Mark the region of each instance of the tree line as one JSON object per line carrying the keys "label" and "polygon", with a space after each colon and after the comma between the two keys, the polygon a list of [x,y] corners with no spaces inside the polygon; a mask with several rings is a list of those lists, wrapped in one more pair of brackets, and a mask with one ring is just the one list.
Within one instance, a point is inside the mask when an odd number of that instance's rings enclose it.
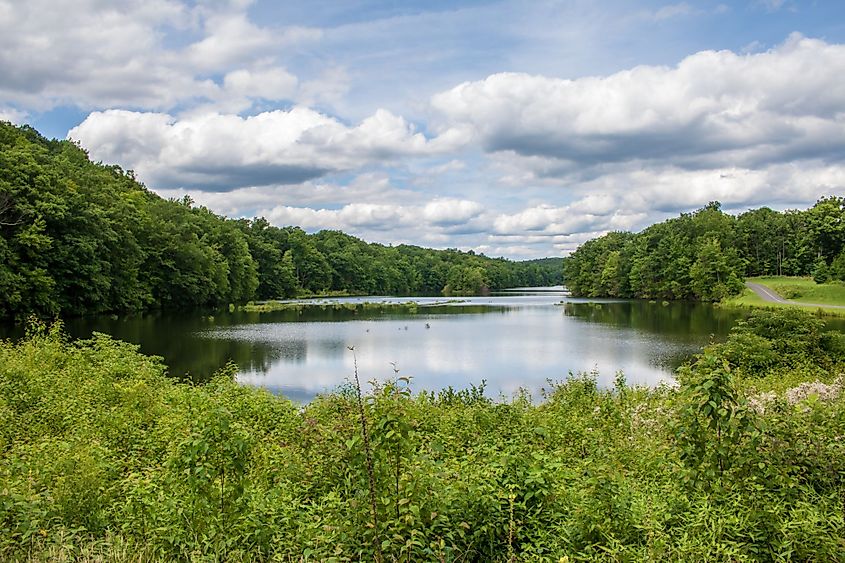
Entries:
{"label": "tree line", "polygon": [[810,209],[778,212],[766,207],[755,209],[736,216],[722,212],[719,202],[713,202],[701,209],[651,226],[639,233],[613,232],[586,242],[564,261],[565,286],[576,296],[716,301],[741,291],[744,277],[770,275],[813,276],[820,284],[835,279],[845,281],[845,198],[832,196],[821,199]]}
{"label": "tree line", "polygon": [[0,122],[0,318],[22,317],[32,313],[43,316],[88,314],[208,306],[259,299],[287,298],[306,292],[338,291],[367,294],[476,294],[507,287],[548,285],[561,282],[561,259],[516,262],[453,249],[435,250],[406,245],[391,246],[369,243],[335,230],[309,234],[297,227],[275,227],[263,218],[229,220],[186,198],[179,200],[162,199],[139,182],[132,171],[89,161],[87,153],[73,142],[45,138],[32,128]]}

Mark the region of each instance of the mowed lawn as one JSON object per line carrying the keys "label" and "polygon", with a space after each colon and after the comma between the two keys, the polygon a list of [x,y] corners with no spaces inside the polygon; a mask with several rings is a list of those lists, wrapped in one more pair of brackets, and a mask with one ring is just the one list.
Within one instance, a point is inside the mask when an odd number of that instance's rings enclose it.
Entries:
{"label": "mowed lawn", "polygon": [[[745,281],[761,284],[774,291],[783,298],[793,302],[798,306],[803,303],[810,304],[802,307],[813,309],[822,309],[826,312],[842,316],[845,310],[818,306],[845,306],[845,283],[837,281],[830,282],[825,284],[817,284],[811,277],[766,276],[749,278]],[[751,290],[747,288],[739,296],[726,300],[724,304],[733,305],[775,307],[787,305],[766,301]]]}
{"label": "mowed lawn", "polygon": [[845,305],[845,283],[834,281],[823,284],[818,284],[810,277],[771,276],[767,277],[748,278],[748,281],[761,284],[771,289],[787,300],[808,303],[830,305]]}

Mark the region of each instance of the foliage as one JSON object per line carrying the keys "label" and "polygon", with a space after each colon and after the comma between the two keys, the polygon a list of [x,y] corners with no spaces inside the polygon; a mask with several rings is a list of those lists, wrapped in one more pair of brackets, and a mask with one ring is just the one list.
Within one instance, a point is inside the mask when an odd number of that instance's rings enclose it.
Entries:
{"label": "foliage", "polygon": [[417,314],[420,307],[428,307],[453,303],[459,300],[452,300],[443,300],[429,304],[422,305],[414,301],[398,302],[372,302],[368,301],[358,302],[331,302],[303,303],[299,301],[269,301],[257,304],[250,302],[237,308],[242,311],[263,313],[288,310],[301,311],[306,307],[314,307],[324,310],[339,310],[354,311],[401,312],[409,314]]}
{"label": "foliage", "polygon": [[750,280],[765,285],[787,300],[825,305],[845,305],[845,284],[839,281],[832,281],[822,284],[818,284],[812,278],[804,277],[763,277]]}
{"label": "foliage", "polygon": [[17,127],[0,121],[0,318],[25,318],[31,313],[46,317],[164,308],[168,309],[222,305],[258,299],[288,298],[303,292],[344,291],[357,294],[440,294],[450,281],[452,270],[471,274],[459,277],[456,293],[465,294],[510,287],[552,285],[561,281],[561,259],[516,262],[455,250],[433,250],[404,245],[395,247],[367,243],[335,230],[309,234],[297,227],[275,227],[262,218],[231,220],[217,215],[186,197],[179,200],[164,200],[137,182],[132,171],[90,162],[83,149],[69,141],[47,140],[29,126]]}
{"label": "foliage", "polygon": [[824,374],[845,360],[842,334],[837,331],[824,332],[824,323],[821,319],[802,310],[794,308],[782,308],[770,310],[753,310],[746,320],[740,321],[732,328],[726,342],[712,346],[724,360],[747,376],[757,377],[773,372],[781,372],[787,369],[800,369],[808,373]]}
{"label": "foliage", "polygon": [[678,372],[681,381],[680,410],[675,426],[682,461],[687,471],[684,481],[696,487],[721,489],[728,479],[728,472],[744,469],[754,458],[755,439],[759,434],[755,418],[739,395],[729,363],[711,348],[703,353],[693,364],[685,366]]}
{"label": "foliage", "polygon": [[683,214],[678,218],[650,226],[639,234],[614,232],[585,243],[564,262],[564,275],[566,286],[574,295],[600,297],[632,297],[652,299],[690,299],[716,301],[741,290],[744,262],[735,249],[736,219],[722,212],[718,203],[712,203],[706,207],[692,214]]}
{"label": "foliage", "polygon": [[719,204],[714,202],[697,211],[653,225],[638,234],[614,232],[584,243],[564,263],[565,284],[574,295],[593,297],[632,297],[652,299],[679,299],[717,301],[742,292],[742,280],[747,276],[813,276],[819,284],[845,278],[845,199],[833,196],[821,199],[810,209],[779,212],[762,208],[734,216],[722,212]]}
{"label": "foliage", "polygon": [[484,270],[479,267],[468,267],[456,265],[450,268],[447,277],[447,283],[443,290],[443,294],[447,296],[454,295],[468,295],[489,294],[489,281]]}
{"label": "foliage", "polygon": [[[728,344],[711,346],[679,373],[679,387],[631,388],[619,374],[613,389],[600,389],[595,374],[576,375],[561,383],[551,383],[538,403],[521,393],[508,401],[492,401],[484,395],[484,386],[413,394],[407,377],[376,385],[358,401],[356,387],[346,386],[302,406],[233,381],[231,365],[205,386],[169,380],[159,359],[139,355],[136,348],[100,334],[86,342],[68,343],[59,327],[32,326],[26,340],[0,343],[0,559],[166,561],[373,560],[379,550],[385,560],[496,561],[515,560],[657,560],[680,561],[839,560],[845,548],[842,495],[845,490],[845,383],[807,383],[820,376],[828,382],[843,369],[842,356],[832,351],[821,320],[786,310],[756,313],[734,331]],[[362,420],[370,447],[363,442]]]}
{"label": "foliage", "polygon": [[831,280],[830,270],[823,257],[819,256],[814,262],[813,268],[811,272],[814,281],[818,284],[823,284]]}

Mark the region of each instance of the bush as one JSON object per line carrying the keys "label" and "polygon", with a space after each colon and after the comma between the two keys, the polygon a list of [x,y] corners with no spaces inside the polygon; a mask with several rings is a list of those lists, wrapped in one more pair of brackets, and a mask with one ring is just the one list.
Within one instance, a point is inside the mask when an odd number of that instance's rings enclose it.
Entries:
{"label": "bush", "polygon": [[[741,376],[748,364],[768,365],[769,355],[742,353],[742,346],[764,349],[759,339],[786,338],[779,322],[761,317],[748,320],[730,361],[716,345],[680,373],[681,388],[631,389],[620,374],[613,390],[598,388],[596,374],[580,374],[550,385],[539,405],[524,395],[505,403],[484,398],[483,387],[413,395],[405,379],[378,385],[362,401],[370,447],[363,442],[356,387],[343,387],[304,406],[234,382],[231,365],[204,387],[167,379],[164,364],[102,334],[80,343],[67,343],[59,327],[34,329],[21,343],[0,342],[0,559],[9,560],[370,560],[667,560],[837,560],[844,547],[840,497],[845,473],[845,394],[832,384],[826,393],[754,391]],[[794,320],[793,328],[811,337],[819,327]],[[753,382],[758,387],[781,376],[774,368]]]}

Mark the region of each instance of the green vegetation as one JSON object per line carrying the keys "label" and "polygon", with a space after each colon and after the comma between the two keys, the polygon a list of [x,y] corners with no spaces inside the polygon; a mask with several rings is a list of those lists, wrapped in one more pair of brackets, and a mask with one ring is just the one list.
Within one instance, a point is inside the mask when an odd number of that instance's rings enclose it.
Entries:
{"label": "green vegetation", "polygon": [[[794,305],[790,304],[767,301],[750,289],[745,288],[739,294],[731,296],[723,300],[721,304],[726,306],[753,307],[760,307],[774,309],[786,307],[793,307]],[[806,309],[816,309],[813,306]]]}
{"label": "green vegetation", "polygon": [[811,278],[776,276],[751,278],[747,280],[769,287],[784,299],[807,303],[845,306],[845,285],[839,281],[833,281],[826,283],[820,284]]}
{"label": "green vegetation", "polygon": [[31,327],[28,339],[0,346],[0,559],[156,561],[381,560],[501,561],[526,560],[691,561],[840,560],[845,550],[845,444],[845,377],[845,343],[841,334],[824,332],[824,322],[797,309],[755,312],[735,328],[725,343],[710,346],[678,373],[679,387],[627,388],[620,373],[614,389],[598,389],[594,373],[550,385],[538,405],[524,395],[494,403],[483,395],[483,387],[412,394],[405,379],[378,385],[361,399],[354,382],[303,407],[263,391],[237,385],[228,368],[206,386],[187,385],[168,378],[160,361],[101,334],[86,342],[67,343],[59,328]]}
{"label": "green vegetation", "polygon": [[614,232],[587,242],[564,261],[564,276],[567,287],[575,296],[718,301],[743,292],[742,280],[747,276],[812,276],[816,281],[845,280],[845,198],[830,197],[819,200],[810,210],[777,212],[766,208],[749,211],[736,217],[722,212],[719,203],[712,203],[702,209],[649,227],[639,233]]}
{"label": "green vegetation", "polygon": [[561,282],[560,259],[514,262],[456,250],[438,251],[404,245],[393,247],[367,243],[338,231],[324,231],[311,235],[296,227],[274,228],[263,218],[231,220],[194,205],[190,198],[163,200],[136,181],[133,173],[117,167],[91,163],[86,153],[71,142],[45,139],[33,129],[0,122],[0,318],[26,318],[31,312],[43,317],[220,305],[252,300],[285,298],[304,293],[344,292],[354,294],[472,294],[521,285],[550,285]]}
{"label": "green vegetation", "polygon": [[[294,301],[281,302],[277,300],[259,303],[249,303],[239,306],[238,310],[246,312],[268,312],[290,310],[300,311],[305,307],[317,307],[323,309],[358,311],[399,311],[414,314],[418,312],[420,307],[425,306],[413,301],[408,301],[399,303],[393,302],[352,302],[302,303]],[[431,305],[440,305],[457,302],[456,300],[444,300]]]}
{"label": "green vegetation", "polygon": [[778,276],[748,278],[748,281],[764,285],[782,297],[791,303],[768,302],[746,287],[741,294],[723,300],[722,304],[726,306],[753,307],[760,307],[772,309],[796,307],[828,316],[845,316],[845,295],[845,286],[838,280],[828,282],[824,284],[818,284],[811,278]]}

